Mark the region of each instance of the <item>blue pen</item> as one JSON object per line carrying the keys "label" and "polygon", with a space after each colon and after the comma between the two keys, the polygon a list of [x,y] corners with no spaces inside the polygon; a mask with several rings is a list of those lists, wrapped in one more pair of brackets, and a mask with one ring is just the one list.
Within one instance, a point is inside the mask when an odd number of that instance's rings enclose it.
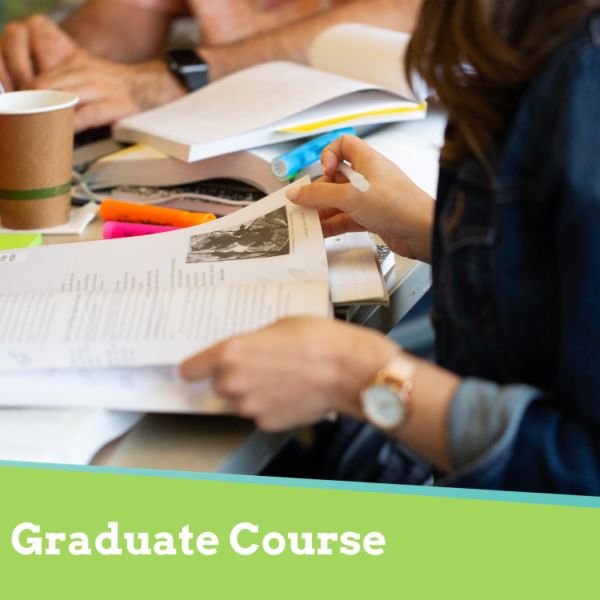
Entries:
{"label": "blue pen", "polygon": [[274,159],[271,164],[271,170],[276,179],[283,182],[288,180],[298,172],[319,159],[322,152],[327,146],[340,137],[347,134],[356,135],[356,131],[352,127],[341,129],[325,134],[310,141],[279,157]]}

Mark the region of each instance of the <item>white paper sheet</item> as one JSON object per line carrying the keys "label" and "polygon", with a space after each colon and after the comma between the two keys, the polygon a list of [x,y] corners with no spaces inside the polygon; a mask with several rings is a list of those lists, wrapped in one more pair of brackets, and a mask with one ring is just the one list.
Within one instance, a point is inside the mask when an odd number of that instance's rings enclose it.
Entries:
{"label": "white paper sheet", "polygon": [[309,62],[315,68],[364,81],[397,92],[406,98],[421,103],[430,95],[427,87],[420,79],[413,82],[414,92],[407,80],[404,67],[407,48],[411,39],[410,34],[354,23],[343,23],[327,29],[316,38],[309,50]]}
{"label": "white paper sheet", "polygon": [[0,460],[70,464],[89,464],[97,452],[108,443],[124,434],[143,417],[143,413],[113,412],[104,410],[16,409],[0,409]]}
{"label": "white paper sheet", "polygon": [[94,202],[91,202],[79,208],[71,209],[69,222],[63,225],[50,228],[31,230],[13,230],[0,227],[0,233],[21,234],[40,233],[46,235],[81,235],[87,226],[98,214],[99,208]]}
{"label": "white paper sheet", "polygon": [[386,288],[379,268],[369,233],[349,233],[344,235],[328,238],[325,242],[330,270],[331,296],[333,304],[350,304],[360,302],[366,304],[370,302],[385,302],[388,298]]}
{"label": "white paper sheet", "polygon": [[418,121],[394,124],[366,137],[365,141],[375,149],[402,169],[407,176],[419,187],[433,198],[437,197],[437,189],[439,174],[439,162],[440,152],[444,142],[444,133],[447,122],[447,115],[438,111],[430,110],[426,119]]}
{"label": "white paper sheet", "polygon": [[310,282],[301,284],[279,284],[243,286],[221,286],[168,289],[113,291],[78,293],[21,294],[0,296],[0,370],[162,365],[179,363],[189,356],[229,337],[261,328],[281,318],[302,315],[327,317],[329,304],[329,286],[327,282]]}
{"label": "white paper sheet", "polygon": [[104,408],[116,411],[132,411],[198,414],[224,414],[230,411],[228,404],[212,392],[208,380],[189,385],[182,381],[175,366],[91,369],[52,369],[48,370],[0,372],[0,406],[23,407]]}

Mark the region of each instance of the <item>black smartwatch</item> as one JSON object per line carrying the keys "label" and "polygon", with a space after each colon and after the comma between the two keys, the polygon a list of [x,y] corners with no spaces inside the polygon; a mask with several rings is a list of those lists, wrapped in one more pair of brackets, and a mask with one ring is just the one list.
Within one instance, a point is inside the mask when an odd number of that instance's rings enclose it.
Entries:
{"label": "black smartwatch", "polygon": [[190,49],[174,49],[166,52],[164,56],[167,65],[170,70],[187,88],[190,93],[208,84],[209,65],[194,51]]}

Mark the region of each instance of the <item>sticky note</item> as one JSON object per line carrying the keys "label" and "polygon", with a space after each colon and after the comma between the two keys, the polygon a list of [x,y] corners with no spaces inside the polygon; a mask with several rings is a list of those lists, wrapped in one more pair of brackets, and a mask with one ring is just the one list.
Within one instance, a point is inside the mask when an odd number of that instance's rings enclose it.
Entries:
{"label": "sticky note", "polygon": [[39,246],[42,244],[42,238],[41,234],[0,234],[0,251],[7,250],[30,247]]}

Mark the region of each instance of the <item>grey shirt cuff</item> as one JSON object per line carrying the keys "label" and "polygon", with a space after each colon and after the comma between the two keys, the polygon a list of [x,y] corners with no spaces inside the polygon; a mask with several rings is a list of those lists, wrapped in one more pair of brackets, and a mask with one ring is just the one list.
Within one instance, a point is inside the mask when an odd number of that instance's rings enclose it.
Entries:
{"label": "grey shirt cuff", "polygon": [[526,385],[514,385],[500,386],[490,382],[467,377],[458,389],[452,401],[449,414],[448,432],[450,453],[454,468],[459,469],[477,462],[497,445],[510,428],[516,437],[518,426],[527,408],[532,401],[540,397],[540,390]]}

